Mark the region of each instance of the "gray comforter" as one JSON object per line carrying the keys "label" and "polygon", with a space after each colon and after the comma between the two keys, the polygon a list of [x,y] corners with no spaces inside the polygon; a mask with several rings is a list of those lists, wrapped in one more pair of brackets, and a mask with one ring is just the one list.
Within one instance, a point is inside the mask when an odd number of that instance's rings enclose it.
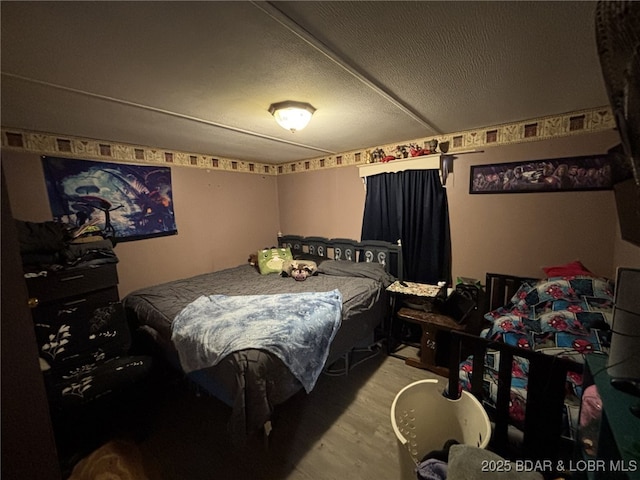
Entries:
{"label": "gray comforter", "polygon": [[[128,295],[122,300],[128,315],[143,333],[149,336],[176,368],[180,368],[177,352],[171,338],[174,319],[188,305],[203,295],[269,295],[291,293],[339,291],[342,297],[342,323],[330,346],[326,364],[331,364],[372,333],[374,329],[382,320],[388,304],[384,289],[395,280],[378,264],[357,263],[328,260],[319,265],[319,274],[299,283],[290,277],[282,277],[276,274],[262,275],[252,266],[244,265],[142,289]],[[233,408],[229,426],[232,438],[237,441],[256,432],[271,416],[274,406],[281,403],[304,387],[277,355],[261,349],[243,349],[227,355],[217,365],[192,372],[189,376],[209,392]]]}

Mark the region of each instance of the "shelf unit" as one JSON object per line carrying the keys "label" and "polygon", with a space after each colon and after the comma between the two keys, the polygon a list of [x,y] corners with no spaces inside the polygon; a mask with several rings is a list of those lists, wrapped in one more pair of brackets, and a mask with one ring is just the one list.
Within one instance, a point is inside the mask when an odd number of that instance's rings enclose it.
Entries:
{"label": "shelf unit", "polygon": [[387,162],[379,162],[363,164],[359,166],[359,176],[363,178],[369,176],[384,173],[395,173],[407,170],[434,169],[441,169],[442,159],[447,157],[454,158],[459,155],[474,153],[481,153],[484,151],[476,149],[450,153],[438,153],[427,155],[398,159]]}
{"label": "shelf unit", "polygon": [[369,163],[359,166],[359,176],[364,177],[384,173],[394,173],[410,169],[439,169],[441,156],[445,154],[438,153],[434,154],[393,160],[388,162],[381,162]]}

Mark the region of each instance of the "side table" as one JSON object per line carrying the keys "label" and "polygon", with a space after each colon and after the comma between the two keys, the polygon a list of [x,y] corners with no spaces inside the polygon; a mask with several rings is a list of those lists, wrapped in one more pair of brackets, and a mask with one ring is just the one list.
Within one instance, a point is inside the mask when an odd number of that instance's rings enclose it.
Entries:
{"label": "side table", "polygon": [[448,377],[449,370],[446,366],[448,363],[448,347],[450,343],[448,332],[453,330],[460,331],[465,331],[465,325],[458,324],[456,321],[449,317],[435,312],[428,312],[404,307],[399,309],[396,315],[399,320],[410,322],[420,325],[422,331],[420,345],[419,357],[415,358],[409,357],[405,359],[405,364],[416,367],[429,370],[442,376]]}
{"label": "side table", "polygon": [[436,298],[446,295],[444,286],[397,280],[386,289],[390,296],[391,304],[389,320],[386,327],[388,346],[388,354],[404,359],[407,357],[395,353],[397,345],[409,345],[413,347],[419,347],[419,344],[405,340],[400,341],[396,338],[397,330],[400,322],[396,322],[398,308],[406,304],[409,300],[413,300],[433,304]]}

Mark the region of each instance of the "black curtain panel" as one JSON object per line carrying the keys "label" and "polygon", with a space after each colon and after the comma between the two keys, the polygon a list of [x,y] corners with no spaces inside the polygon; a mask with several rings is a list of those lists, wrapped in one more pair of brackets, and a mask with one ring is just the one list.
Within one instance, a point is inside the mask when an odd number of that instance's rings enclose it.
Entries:
{"label": "black curtain panel", "polygon": [[380,240],[395,242],[400,239],[402,243],[404,266],[404,279],[422,283],[435,284],[440,281],[451,282],[451,258],[450,233],[447,196],[440,179],[438,170],[408,170],[402,172],[376,175],[367,177],[367,189],[361,238],[365,240]]}

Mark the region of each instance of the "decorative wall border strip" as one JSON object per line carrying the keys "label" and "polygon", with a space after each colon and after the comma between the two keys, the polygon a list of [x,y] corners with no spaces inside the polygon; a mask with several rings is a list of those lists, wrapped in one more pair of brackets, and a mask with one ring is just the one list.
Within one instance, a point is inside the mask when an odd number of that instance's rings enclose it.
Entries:
{"label": "decorative wall border strip", "polygon": [[2,148],[46,155],[120,162],[126,163],[171,165],[266,175],[276,175],[276,166],[258,162],[246,161],[200,154],[181,152],[164,149],[126,144],[46,133],[7,128],[2,127]]}
{"label": "decorative wall border strip", "polygon": [[449,142],[449,154],[465,150],[536,141],[613,129],[617,126],[609,106],[545,117],[432,137],[423,138],[347,152],[333,156],[320,157],[275,165],[155,148],[88,139],[2,127],[2,148],[40,154],[135,163],[167,164],[190,167],[266,175],[280,175],[356,165],[369,162],[370,151],[380,148],[389,153],[393,152],[398,144],[423,144],[435,138],[440,143]]}

